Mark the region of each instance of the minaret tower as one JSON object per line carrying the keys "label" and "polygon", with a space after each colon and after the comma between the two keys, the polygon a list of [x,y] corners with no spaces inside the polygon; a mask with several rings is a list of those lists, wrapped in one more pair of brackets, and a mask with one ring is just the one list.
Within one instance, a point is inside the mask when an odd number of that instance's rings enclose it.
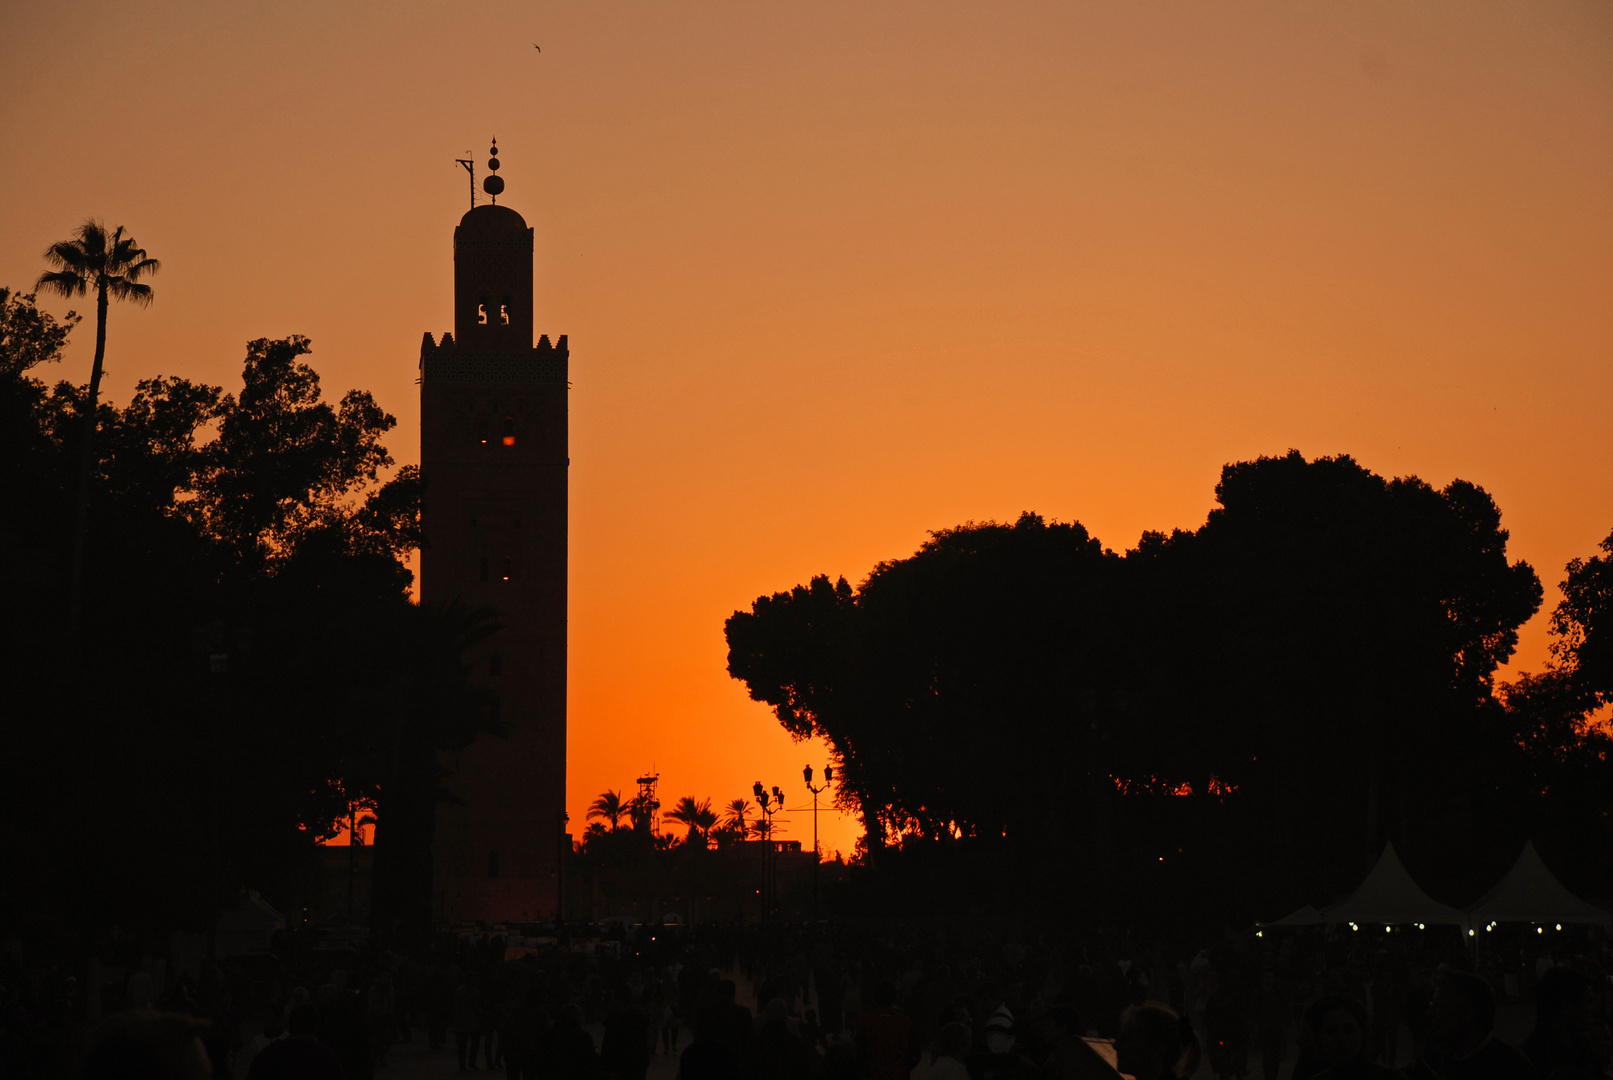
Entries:
{"label": "minaret tower", "polygon": [[567,337],[533,339],[533,231],[515,210],[495,203],[504,186],[494,143],[483,188],[495,201],[468,210],[454,232],[454,331],[437,342],[426,332],[421,351],[421,461],[425,487],[420,589],[423,602],[453,602],[498,610],[502,629],[472,653],[477,679],[498,693],[508,738],[482,735],[466,751],[445,757],[446,785],[463,804],[439,804],[433,854],[434,912],[440,922],[535,920],[556,913],[562,878],[566,750],[568,371]]}

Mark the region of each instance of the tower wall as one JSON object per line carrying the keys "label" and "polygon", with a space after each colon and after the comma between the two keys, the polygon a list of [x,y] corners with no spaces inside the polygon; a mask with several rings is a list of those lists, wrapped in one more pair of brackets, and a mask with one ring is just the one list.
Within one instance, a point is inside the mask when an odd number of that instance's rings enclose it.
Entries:
{"label": "tower wall", "polygon": [[497,692],[508,738],[483,735],[462,752],[445,756],[446,785],[463,804],[439,803],[434,847],[434,901],[440,921],[526,921],[553,914],[557,906],[565,804],[568,467],[567,338],[532,344],[533,234],[519,214],[503,206],[481,206],[466,213],[455,233],[455,332],[436,344],[427,333],[421,351],[421,458],[425,487],[420,589],[423,602],[452,602],[498,610],[501,629],[471,653],[476,680]]}

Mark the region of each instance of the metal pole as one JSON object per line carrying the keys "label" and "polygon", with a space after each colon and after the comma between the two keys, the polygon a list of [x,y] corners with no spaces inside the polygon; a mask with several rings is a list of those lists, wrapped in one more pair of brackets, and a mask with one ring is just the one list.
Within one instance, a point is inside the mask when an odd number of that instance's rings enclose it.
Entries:
{"label": "metal pole", "polygon": [[814,848],[813,892],[813,921],[817,921],[819,917],[819,866],[821,862],[818,835],[818,791],[812,788],[813,800]]}

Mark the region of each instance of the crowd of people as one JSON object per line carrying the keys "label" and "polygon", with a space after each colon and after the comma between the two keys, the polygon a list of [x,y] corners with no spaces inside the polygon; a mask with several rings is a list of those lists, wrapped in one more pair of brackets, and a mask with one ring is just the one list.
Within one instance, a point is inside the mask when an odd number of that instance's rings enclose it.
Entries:
{"label": "crowd of people", "polygon": [[[416,951],[284,949],[276,978],[243,979],[214,964],[159,989],[141,969],[93,1025],[75,975],[7,967],[0,975],[0,1060],[9,1076],[367,1079],[384,1074],[399,1042],[421,1043],[449,1072],[501,1071],[509,1078],[645,1079],[653,1061],[686,1080],[909,1080],[1105,1080],[1119,1072],[1145,1080],[1449,1080],[1610,1080],[1613,1076],[1606,943],[1593,934],[1487,935],[1480,950],[1448,931],[1372,933],[1336,928],[1221,935],[1209,945],[1174,947],[1165,939],[1061,926],[922,924],[891,922],[619,928],[601,942],[567,930],[552,944],[485,931],[445,935]],[[1497,1034],[1498,1005],[1535,1011],[1534,1029],[1515,1046]]]}

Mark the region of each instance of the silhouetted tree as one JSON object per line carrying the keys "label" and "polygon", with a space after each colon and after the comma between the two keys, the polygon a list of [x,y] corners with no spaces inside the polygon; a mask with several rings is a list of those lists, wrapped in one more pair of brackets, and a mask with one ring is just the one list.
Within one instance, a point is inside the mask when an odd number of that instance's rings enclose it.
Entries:
{"label": "silhouetted tree", "polygon": [[587,813],[587,819],[608,822],[611,830],[617,829],[626,810],[619,791],[608,789],[592,801]]}
{"label": "silhouetted tree", "polygon": [[[825,576],[758,601],[728,620],[729,668],[796,738],[823,737],[841,768],[840,801],[861,814],[874,852],[887,838],[1013,849],[1011,865],[1057,876],[1071,862],[1031,856],[1049,849],[1158,877],[1165,854],[1221,881],[1278,894],[1300,882],[1346,885],[1388,836],[1442,873],[1479,842],[1488,778],[1517,750],[1492,682],[1542,595],[1532,568],[1506,558],[1507,534],[1487,493],[1460,480],[1438,490],[1415,478],[1383,480],[1345,456],[1308,461],[1294,453],[1225,467],[1207,523],[1193,532],[1149,533],[1124,557],[1107,550],[1078,524],[1047,523],[1038,516],[938,531],[912,557],[878,564],[858,589]],[[1449,837],[1449,807],[1473,807],[1466,834]]]}
{"label": "silhouetted tree", "polygon": [[687,795],[680,798],[673,808],[667,812],[667,818],[685,826],[687,830],[686,843],[693,844],[698,838],[701,847],[706,845],[706,831],[716,822],[716,816],[711,807],[711,799],[700,800]]}
{"label": "silhouetted tree", "polygon": [[[123,410],[100,402],[93,481],[97,512],[85,540],[85,632],[72,648],[55,583],[68,575],[55,538],[67,532],[87,389],[63,383],[50,390],[28,373],[57,356],[70,324],[53,324],[27,300],[5,294],[0,350],[0,407],[17,423],[0,433],[0,475],[9,512],[0,516],[0,600],[9,617],[0,629],[0,676],[8,685],[8,722],[0,731],[0,758],[8,763],[0,828],[8,885],[0,894],[5,911],[121,925],[202,922],[244,883],[284,899],[304,888],[315,841],[331,834],[352,797],[368,798],[377,808],[376,912],[381,925],[424,927],[429,916],[430,842],[442,775],[436,756],[501,728],[493,695],[471,685],[463,651],[493,629],[492,613],[423,608],[410,603],[404,556],[419,537],[419,476],[407,468],[380,482],[388,458],[378,439],[394,423],[364,394],[348,394],[339,410],[322,403],[303,338],[251,343],[239,396],[173,377],[144,380]],[[237,474],[257,477],[251,494],[237,485]]]}
{"label": "silhouetted tree", "polygon": [[154,275],[161,265],[135,244],[120,225],[109,235],[103,224],[91,218],[77,229],[72,239],[54,244],[42,256],[55,269],[40,275],[35,288],[55,292],[65,297],[82,296],[93,289],[97,304],[97,337],[88,390],[84,397],[78,479],[72,537],[68,615],[69,637],[76,639],[81,614],[83,566],[99,389],[103,371],[109,303],[113,300],[130,301],[143,306],[151,304],[153,290],[140,279]]}

